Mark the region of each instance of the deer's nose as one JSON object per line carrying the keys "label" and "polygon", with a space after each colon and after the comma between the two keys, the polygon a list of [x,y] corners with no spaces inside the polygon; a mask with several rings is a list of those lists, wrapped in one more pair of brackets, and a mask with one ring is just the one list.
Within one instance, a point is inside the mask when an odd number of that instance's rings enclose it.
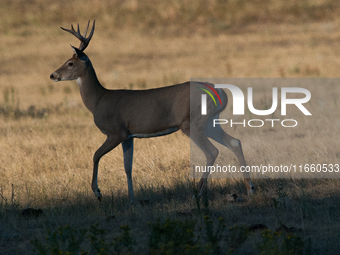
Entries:
{"label": "deer's nose", "polygon": [[55,72],[50,75],[50,79],[56,82],[56,81],[60,81],[60,79],[61,79],[59,75],[58,76]]}

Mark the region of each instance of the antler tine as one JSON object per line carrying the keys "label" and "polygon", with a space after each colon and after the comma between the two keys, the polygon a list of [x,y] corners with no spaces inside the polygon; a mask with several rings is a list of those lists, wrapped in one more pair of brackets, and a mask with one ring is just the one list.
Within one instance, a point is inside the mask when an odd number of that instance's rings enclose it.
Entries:
{"label": "antler tine", "polygon": [[87,32],[90,24],[90,20],[89,20],[86,28],[83,36],[86,37]]}
{"label": "antler tine", "polygon": [[77,23],[77,34],[81,35],[80,32],[79,23]]}
{"label": "antler tine", "polygon": [[[91,39],[93,35],[95,27],[95,19],[93,22],[93,25],[90,33],[87,39],[88,41],[88,43]],[[89,22],[88,25],[90,22],[89,20]],[[87,33],[87,28],[86,31]]]}
{"label": "antler tine", "polygon": [[73,32],[76,32],[72,24],[71,23],[71,28]]}
{"label": "antler tine", "polygon": [[92,29],[90,34],[86,39],[86,36],[90,22],[90,19],[88,23],[88,24],[85,30],[84,36],[81,35],[80,31],[79,24],[77,24],[77,33],[75,30],[72,24],[71,25],[71,31],[70,29],[66,29],[62,27],[60,28],[72,34],[76,37],[81,41],[79,48],[79,50],[84,51],[85,49],[88,45],[93,35],[95,26],[95,20],[94,20]]}

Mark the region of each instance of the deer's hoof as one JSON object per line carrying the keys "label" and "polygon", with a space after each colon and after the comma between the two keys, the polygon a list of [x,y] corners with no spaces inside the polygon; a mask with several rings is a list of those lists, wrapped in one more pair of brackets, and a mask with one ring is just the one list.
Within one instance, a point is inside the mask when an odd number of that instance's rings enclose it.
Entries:
{"label": "deer's hoof", "polygon": [[250,187],[247,191],[248,196],[250,196],[254,195],[255,189],[253,185],[252,186],[252,183]]}
{"label": "deer's hoof", "polygon": [[94,191],[95,195],[98,199],[101,203],[102,195],[103,194],[101,194],[99,189],[98,189]]}
{"label": "deer's hoof", "polygon": [[201,195],[201,193],[197,194],[192,195],[192,199],[196,201],[198,199],[200,199]]}

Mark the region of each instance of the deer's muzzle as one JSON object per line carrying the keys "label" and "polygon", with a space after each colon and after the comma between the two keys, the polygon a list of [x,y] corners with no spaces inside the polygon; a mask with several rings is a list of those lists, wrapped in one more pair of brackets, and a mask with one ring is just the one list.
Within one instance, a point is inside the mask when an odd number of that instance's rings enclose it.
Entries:
{"label": "deer's muzzle", "polygon": [[54,74],[53,72],[50,76],[50,79],[56,82],[61,80],[61,78],[58,74],[54,72]]}

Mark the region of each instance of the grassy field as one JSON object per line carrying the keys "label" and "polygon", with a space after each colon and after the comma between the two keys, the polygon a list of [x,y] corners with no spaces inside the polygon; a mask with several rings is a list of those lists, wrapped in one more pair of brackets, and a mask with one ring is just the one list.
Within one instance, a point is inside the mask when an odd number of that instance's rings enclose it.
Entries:
{"label": "grassy field", "polygon": [[[259,233],[250,234],[243,244],[240,236],[231,239],[234,226],[264,224],[274,231],[282,224],[302,230],[293,232],[303,242],[294,245],[296,254],[302,254],[296,247],[304,247],[304,254],[336,254],[339,248],[340,206],[339,179],[253,179],[257,193],[251,198],[246,197],[244,184],[238,179],[216,179],[209,181],[208,201],[198,205],[192,197],[195,182],[189,176],[190,143],[188,138],[180,132],[164,137],[136,140],[133,168],[133,175],[136,203],[130,207],[127,195],[127,186],[121,147],[115,149],[101,160],[99,168],[99,186],[103,194],[103,201],[99,204],[90,187],[93,154],[106,138],[94,125],[92,116],[82,103],[77,84],[73,82],[53,83],[48,76],[73,55],[69,44],[79,46],[78,40],[59,29],[77,23],[84,29],[88,19],[96,19],[95,34],[86,52],[93,64],[101,83],[107,88],[146,89],[187,81],[194,77],[277,78],[337,78],[339,69],[340,5],[333,1],[324,0],[294,1],[267,0],[247,1],[188,0],[154,1],[83,1],[3,0],[0,9],[0,163],[0,254],[34,254],[32,240],[38,239],[43,243],[49,232],[68,225],[73,229],[89,229],[96,224],[106,231],[105,240],[116,240],[122,225],[129,225],[131,235],[137,240],[133,251],[144,254],[153,253],[149,247],[150,227],[158,220],[193,220],[207,232],[210,223],[202,216],[208,212],[217,232],[220,222],[219,218],[223,218],[228,230],[220,233],[219,253],[249,254],[273,254],[276,246]],[[229,134],[241,140],[246,160],[249,165],[274,162],[291,164],[290,160],[307,163],[340,163],[338,104],[339,86],[313,89],[313,102],[310,106],[317,117],[321,115],[324,125],[317,121],[291,132],[280,129],[225,128]],[[28,208],[42,209],[43,215],[37,218],[22,217],[22,210]],[[225,195],[236,193],[244,202],[228,203]],[[266,105],[269,95],[257,96],[255,103]],[[236,160],[230,151],[229,160],[235,164]],[[193,230],[199,236],[199,226]],[[154,254],[163,254],[157,248]],[[90,249],[86,243],[84,249]]]}

